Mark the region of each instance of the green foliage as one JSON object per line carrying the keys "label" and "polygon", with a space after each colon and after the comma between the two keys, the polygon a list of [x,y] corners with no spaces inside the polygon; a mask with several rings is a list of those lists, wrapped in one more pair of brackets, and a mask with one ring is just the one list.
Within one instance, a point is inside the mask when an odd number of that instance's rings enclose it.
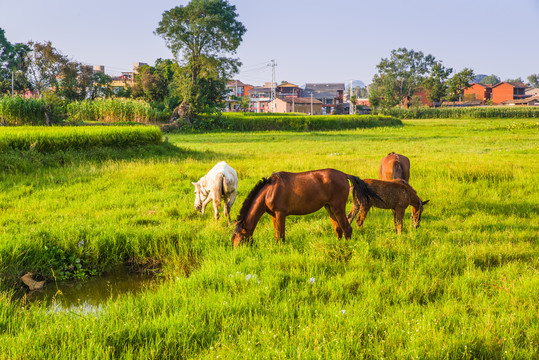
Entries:
{"label": "green foliage", "polygon": [[497,106],[493,107],[481,107],[431,108],[423,108],[411,110],[401,109],[387,109],[382,111],[386,116],[391,116],[402,119],[426,119],[441,118],[445,119],[466,118],[472,118],[476,119],[483,118],[539,118],[539,108],[529,107],[504,107]]}
{"label": "green foliage", "polygon": [[55,245],[45,245],[43,254],[44,264],[42,265],[41,272],[48,275],[46,279],[50,280],[54,279],[59,281],[71,279],[83,280],[90,276],[94,276],[98,275],[97,269],[91,268],[84,258],[88,255],[83,253],[82,249],[84,245],[84,240],[77,245],[74,251],[70,252],[62,249]]}
{"label": "green foliage", "polygon": [[405,98],[410,97],[419,89],[425,78],[430,72],[435,63],[435,58],[430,54],[425,56],[421,51],[418,52],[404,48],[391,51],[391,55],[389,59],[382,59],[377,66],[378,72],[373,79],[373,84],[380,98],[380,105],[384,108],[390,108],[399,105]]}
{"label": "green foliage", "polygon": [[184,115],[190,122],[198,114],[213,112],[219,105],[220,100],[224,99],[227,79],[236,72],[240,64],[238,60],[225,57],[224,54],[234,54],[239,45],[246,30],[242,23],[237,20],[236,7],[223,0],[193,0],[184,6],[178,6],[165,12],[155,32],[163,38],[177,59],[183,54],[185,74],[181,74],[177,81],[178,87],[186,110]]}
{"label": "green foliage", "polygon": [[27,65],[24,60],[30,49],[26,44],[18,43],[13,44],[9,42],[5,36],[4,30],[0,28],[0,95],[10,93],[13,85],[14,90],[20,91],[26,89],[27,85],[25,76],[24,75]]}
{"label": "green foliage", "polygon": [[0,130],[0,149],[4,150],[9,149],[28,150],[42,152],[48,152],[63,151],[71,149],[85,149],[110,146],[122,148],[150,144],[156,144],[161,142],[162,136],[161,131],[156,127],[147,127],[137,126],[133,127],[125,126],[117,127],[109,126],[105,127],[101,126],[93,127],[7,127]]}
{"label": "green foliage", "polygon": [[439,103],[447,94],[448,88],[447,79],[453,70],[450,68],[446,68],[439,62],[435,62],[432,68],[429,76],[425,79],[423,83],[423,87],[427,90],[428,99],[434,103]]}
{"label": "green foliage", "polygon": [[360,115],[315,115],[311,116],[302,114],[280,114],[248,113],[221,113],[223,114],[202,117],[194,121],[193,128],[199,130],[254,131],[269,131],[273,130],[284,131],[318,131],[352,129],[403,125],[400,120],[386,116]]}
{"label": "green foliage", "polygon": [[448,90],[447,88],[448,97],[447,98],[451,101],[460,101],[462,98],[465,89],[470,86],[471,81],[473,80],[475,76],[473,70],[466,68],[457,73],[451,78],[448,81]]}
{"label": "green foliage", "polygon": [[490,85],[495,85],[499,83],[501,81],[500,78],[495,75],[491,74],[491,75],[484,77],[480,82],[481,84]]}
{"label": "green foliage", "polygon": [[529,83],[532,87],[539,88],[539,74],[532,74],[528,76],[527,79]]}

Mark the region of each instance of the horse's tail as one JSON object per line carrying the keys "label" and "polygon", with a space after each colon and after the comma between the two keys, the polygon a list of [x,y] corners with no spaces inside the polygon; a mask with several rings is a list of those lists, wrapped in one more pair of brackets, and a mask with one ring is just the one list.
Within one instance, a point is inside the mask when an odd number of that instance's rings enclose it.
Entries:
{"label": "horse's tail", "polygon": [[394,161],[393,163],[392,174],[392,179],[404,179],[404,172],[402,166],[398,161]]}
{"label": "horse's tail", "polygon": [[223,173],[221,172],[216,175],[215,179],[214,200],[216,200],[219,205],[221,203],[221,199],[224,194],[224,187],[226,179]]}
{"label": "horse's tail", "polygon": [[350,181],[353,187],[353,197],[354,205],[359,206],[359,204],[365,204],[369,198],[372,199],[376,199],[383,202],[379,195],[366,183],[358,177],[351,175],[347,175],[347,177]]}

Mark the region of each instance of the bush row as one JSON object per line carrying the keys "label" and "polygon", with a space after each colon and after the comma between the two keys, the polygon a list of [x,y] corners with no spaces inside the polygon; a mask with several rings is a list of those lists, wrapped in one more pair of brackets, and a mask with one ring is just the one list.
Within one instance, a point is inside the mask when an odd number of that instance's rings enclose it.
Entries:
{"label": "bush row", "polygon": [[258,114],[240,113],[236,114],[224,113],[219,115],[207,116],[201,117],[194,122],[193,127],[198,130],[211,130],[216,129],[220,130],[241,131],[266,131],[270,130],[297,131],[316,131],[339,130],[362,128],[368,128],[384,126],[397,126],[402,125],[401,120],[389,116],[367,115],[315,115],[311,116],[302,114],[295,114],[295,117],[288,114]]}
{"label": "bush row", "polygon": [[403,119],[421,119],[444,118],[539,118],[539,107],[526,107],[514,106],[510,107],[488,106],[483,107],[449,108],[430,108],[408,109],[391,109],[382,111],[383,114]]}
{"label": "bush row", "polygon": [[63,127],[8,127],[0,129],[0,151],[7,149],[29,150],[31,149],[42,152],[49,152],[72,149],[84,149],[107,146],[116,147],[124,147],[137,146],[149,144],[156,144],[162,141],[162,133],[158,127],[140,126],[107,126]]}

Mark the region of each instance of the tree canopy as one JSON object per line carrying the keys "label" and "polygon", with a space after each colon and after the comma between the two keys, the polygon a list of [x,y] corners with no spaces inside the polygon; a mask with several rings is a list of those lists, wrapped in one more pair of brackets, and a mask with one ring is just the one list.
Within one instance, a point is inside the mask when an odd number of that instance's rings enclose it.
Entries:
{"label": "tree canopy", "polygon": [[408,50],[405,48],[400,48],[396,50],[392,50],[390,58],[382,60],[377,66],[378,72],[373,79],[373,84],[376,91],[380,98],[380,105],[384,107],[392,107],[401,103],[404,99],[412,96],[421,86],[427,75],[435,63],[435,58],[431,55],[425,55],[420,51]]}
{"label": "tree canopy", "polygon": [[447,91],[448,95],[448,99],[452,101],[458,101],[462,100],[462,97],[466,88],[469,87],[475,76],[473,70],[468,68],[464,68],[464,69],[457,73],[453,75],[453,77],[448,80],[448,87]]}
{"label": "tree canopy", "polygon": [[187,110],[185,116],[190,122],[195,114],[203,112],[211,111],[217,107],[219,100],[224,99],[226,79],[236,72],[240,64],[239,60],[226,57],[235,53],[247,29],[237,20],[236,7],[223,0],[193,0],[188,4],[165,11],[155,33],[162,37],[182,67],[190,76],[179,76],[179,86],[183,100],[182,108]]}

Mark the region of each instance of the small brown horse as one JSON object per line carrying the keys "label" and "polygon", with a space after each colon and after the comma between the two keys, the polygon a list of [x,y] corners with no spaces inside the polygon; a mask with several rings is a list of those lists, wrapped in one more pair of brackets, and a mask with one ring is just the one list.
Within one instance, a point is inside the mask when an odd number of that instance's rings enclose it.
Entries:
{"label": "small brown horse", "polygon": [[405,156],[392,152],[383,158],[379,170],[379,179],[384,180],[402,179],[409,183],[410,171],[410,163],[409,159]]}
{"label": "small brown horse", "polygon": [[303,215],[312,213],[324,207],[328,212],[337,237],[340,238],[344,235],[347,240],[351,237],[352,229],[346,217],[346,205],[349,194],[350,187],[349,180],[353,186],[353,202],[357,208],[360,202],[366,202],[366,198],[380,198],[359,178],[334,169],[324,169],[298,173],[282,172],[273,173],[268,179],[264,178],[253,188],[242,205],[232,236],[232,241],[235,248],[242,242],[251,238],[257,224],[264,213],[269,213],[272,218],[276,240],[285,239],[285,218],[289,215]]}
{"label": "small brown horse", "polygon": [[383,209],[392,209],[394,220],[395,230],[400,234],[402,230],[403,219],[406,208],[411,204],[412,210],[413,228],[418,228],[420,224],[423,207],[430,200],[423,201],[418,197],[415,190],[405,181],[398,179],[389,181],[372,179],[364,179],[364,182],[370,186],[384,201],[373,198],[368,198],[366,202],[361,202],[358,209],[355,204],[348,215],[348,220],[350,224],[359,211],[357,222],[358,227],[362,226],[368,212],[372,206]]}

